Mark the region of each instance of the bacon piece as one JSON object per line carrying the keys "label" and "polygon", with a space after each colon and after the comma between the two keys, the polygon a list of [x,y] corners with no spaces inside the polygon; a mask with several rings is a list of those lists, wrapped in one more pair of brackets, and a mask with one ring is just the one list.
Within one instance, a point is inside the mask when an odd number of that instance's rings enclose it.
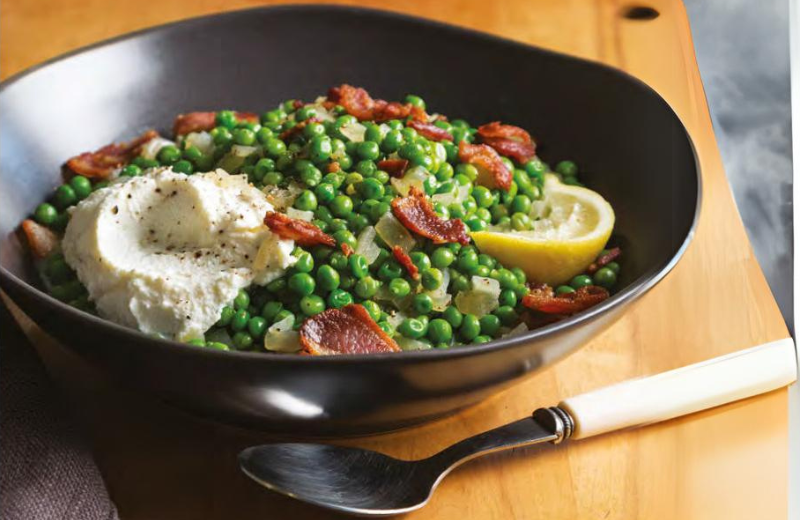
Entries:
{"label": "bacon piece", "polygon": [[588,274],[593,274],[602,267],[603,267],[615,260],[621,256],[621,249],[618,247],[610,249],[606,254],[599,256],[587,269]]}
{"label": "bacon piece", "polygon": [[407,126],[416,130],[419,134],[428,139],[439,141],[445,140],[452,141],[453,139],[452,135],[447,130],[438,127],[433,124],[414,120],[407,122]]}
{"label": "bacon piece", "polygon": [[333,161],[327,165],[326,169],[328,173],[335,173],[340,171],[341,169],[340,165],[338,161]]}
{"label": "bacon piece", "polygon": [[299,122],[292,127],[287,130],[283,131],[279,136],[281,140],[286,140],[302,131],[306,126],[311,123],[319,122],[322,120],[316,117],[313,117],[306,120]]}
{"label": "bacon piece", "polygon": [[608,291],[604,288],[597,286],[588,286],[582,287],[574,292],[555,296],[553,288],[546,284],[542,284],[531,288],[530,292],[523,298],[522,302],[526,307],[546,314],[571,315],[587,309],[603,301],[609,297]]}
{"label": "bacon piece", "polygon": [[500,156],[494,149],[487,145],[483,144],[472,145],[464,141],[459,142],[459,159],[465,163],[472,164],[478,168],[479,172],[479,176],[476,183],[492,188],[500,188],[507,191],[511,185],[513,174],[502,161]]}
{"label": "bacon piece", "polygon": [[412,186],[408,197],[399,197],[392,200],[391,205],[394,214],[406,228],[421,236],[431,239],[436,244],[451,242],[458,242],[464,245],[470,244],[465,224],[459,219],[443,219],[436,214],[432,205],[424,193],[417,188]]}
{"label": "bacon piece", "polygon": [[353,249],[350,245],[344,242],[342,242],[340,247],[343,254],[347,257],[351,256],[355,251]]}
{"label": "bacon piece", "polygon": [[525,163],[534,157],[536,152],[536,146],[528,132],[519,127],[511,125],[505,125],[498,122],[493,122],[479,127],[477,133],[482,142],[490,146],[498,152],[517,161],[519,163]]}
{"label": "bacon piece", "polygon": [[373,99],[365,89],[345,84],[331,88],[328,93],[328,100],[341,105],[349,114],[354,116],[361,121],[370,120],[378,122],[409,117],[422,121],[427,121],[428,117],[424,110],[411,104],[403,104],[395,102],[389,102],[379,99]]}
{"label": "bacon piece", "polygon": [[419,270],[410,257],[400,246],[395,245],[392,249],[393,254],[395,259],[405,268],[411,277],[415,280],[419,278]]}
{"label": "bacon piece", "polygon": [[[216,112],[192,112],[185,114],[181,114],[176,117],[173,126],[173,133],[176,137],[194,132],[207,131],[212,129],[216,126]],[[254,123],[260,122],[257,114],[246,112],[235,112],[236,120]]]}
{"label": "bacon piece", "polygon": [[115,143],[107,145],[93,152],[86,152],[69,159],[66,164],[67,168],[77,174],[92,178],[106,179],[115,169],[128,163],[138,154],[142,146],[152,139],[158,137],[158,133],[153,130],[149,130],[136,138],[126,143]]}
{"label": "bacon piece", "polygon": [[386,159],[377,162],[377,167],[381,170],[386,171],[390,176],[399,178],[403,176],[409,164],[409,161],[405,159]]}
{"label": "bacon piece", "polygon": [[395,341],[385,333],[370,316],[368,312],[361,304],[351,304],[338,309],[332,308],[305,320],[300,329],[301,352],[306,355],[333,355],[382,353],[397,352],[401,350]]}
{"label": "bacon piece", "polygon": [[325,233],[313,224],[305,221],[291,218],[284,214],[270,211],[266,213],[264,221],[273,233],[284,239],[294,240],[298,244],[305,247],[317,245],[324,245],[332,247],[336,245],[335,239]]}
{"label": "bacon piece", "polygon": [[296,110],[303,107],[305,104],[300,100],[294,100],[292,103],[293,108]]}
{"label": "bacon piece", "polygon": [[21,227],[31,250],[36,258],[45,258],[58,248],[59,243],[58,236],[50,229],[30,219],[27,219],[22,222]]}

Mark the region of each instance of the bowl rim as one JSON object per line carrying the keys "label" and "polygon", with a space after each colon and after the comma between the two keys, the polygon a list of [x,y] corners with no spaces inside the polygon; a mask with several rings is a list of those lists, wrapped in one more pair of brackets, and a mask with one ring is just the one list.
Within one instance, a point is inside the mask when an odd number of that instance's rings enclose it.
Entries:
{"label": "bowl rim", "polygon": [[194,346],[172,340],[155,337],[71,307],[18,277],[0,265],[0,281],[13,285],[16,289],[28,292],[44,302],[95,326],[105,327],[116,333],[133,335],[145,345],[149,342],[153,348],[172,348],[176,354],[210,356],[233,361],[237,359],[276,363],[330,364],[349,363],[412,363],[422,361],[434,362],[449,359],[475,356],[516,347],[532,341],[549,337],[593,320],[613,307],[624,305],[637,299],[666,277],[683,257],[696,232],[701,212],[703,189],[701,165],[694,141],[680,118],[669,103],[654,89],[638,78],[607,64],[574,56],[469,28],[390,10],[331,4],[283,4],[233,10],[182,19],[137,30],[77,48],[15,73],[0,83],[0,94],[13,85],[40,70],[83,53],[147,35],[165,32],[178,27],[187,28],[215,19],[239,17],[254,13],[292,11],[315,13],[336,12],[387,18],[426,26],[457,35],[534,51],[578,64],[602,69],[608,74],[616,76],[657,97],[674,117],[687,138],[694,160],[697,191],[692,223],[681,244],[671,258],[653,267],[603,302],[579,314],[516,336],[496,339],[483,344],[451,349],[430,349],[397,353],[355,354],[338,356],[266,355],[262,352],[236,351],[225,351]]}

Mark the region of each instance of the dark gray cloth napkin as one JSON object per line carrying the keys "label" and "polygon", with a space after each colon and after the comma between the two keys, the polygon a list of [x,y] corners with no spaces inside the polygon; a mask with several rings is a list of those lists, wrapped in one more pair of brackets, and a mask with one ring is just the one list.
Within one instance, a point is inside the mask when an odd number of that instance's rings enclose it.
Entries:
{"label": "dark gray cloth napkin", "polygon": [[65,405],[35,352],[4,304],[0,300],[0,517],[4,520],[110,520],[118,518],[116,510],[108,495],[106,488],[88,447],[65,412]]}

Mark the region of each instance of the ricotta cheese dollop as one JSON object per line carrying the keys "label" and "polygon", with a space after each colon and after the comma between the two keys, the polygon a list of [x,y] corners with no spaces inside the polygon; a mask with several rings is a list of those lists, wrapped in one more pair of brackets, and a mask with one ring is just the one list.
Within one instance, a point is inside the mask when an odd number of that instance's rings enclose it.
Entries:
{"label": "ricotta cheese dollop", "polygon": [[274,210],[265,194],[248,183],[245,175],[230,175],[222,170],[188,176],[168,169],[154,170],[138,177],[122,178],[95,192],[73,208],[62,244],[65,260],[76,272],[102,317],[126,326],[180,340],[199,338],[219,319],[222,307],[232,301],[240,290],[254,283],[263,285],[281,276],[294,262],[294,241],[279,239],[263,222],[266,212]]}

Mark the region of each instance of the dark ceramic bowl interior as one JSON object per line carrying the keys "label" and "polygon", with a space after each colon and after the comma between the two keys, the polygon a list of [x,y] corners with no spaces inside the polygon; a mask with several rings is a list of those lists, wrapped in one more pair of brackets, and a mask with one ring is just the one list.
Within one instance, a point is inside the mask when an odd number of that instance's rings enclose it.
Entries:
{"label": "dark ceramic bowl interior", "polygon": [[[0,282],[4,290],[44,329],[103,370],[172,403],[206,417],[296,436],[330,436],[385,431],[428,420],[467,406],[572,352],[615,320],[629,304],[663,278],[675,264],[691,238],[699,204],[699,180],[692,145],[682,125],[665,101],[643,83],[610,68],[472,31],[390,13],[343,7],[287,6],[228,13],[160,27],[103,43],[55,60],[10,79],[0,86],[0,237]],[[17,236],[18,224],[60,183],[60,167],[66,158],[154,127],[167,134],[174,116],[182,112],[228,108],[261,112],[288,98],[310,99],[343,82],[363,86],[379,98],[396,99],[411,91],[424,97],[432,110],[478,123],[500,120],[530,129],[540,144],[540,155],[550,163],[569,157],[583,167],[582,179],[611,202],[618,216],[614,239],[625,249],[619,292],[602,304],[572,318],[512,339],[504,339],[480,346],[389,355],[318,358],[212,351],[155,339],[67,307],[42,292],[28,252]]]}

